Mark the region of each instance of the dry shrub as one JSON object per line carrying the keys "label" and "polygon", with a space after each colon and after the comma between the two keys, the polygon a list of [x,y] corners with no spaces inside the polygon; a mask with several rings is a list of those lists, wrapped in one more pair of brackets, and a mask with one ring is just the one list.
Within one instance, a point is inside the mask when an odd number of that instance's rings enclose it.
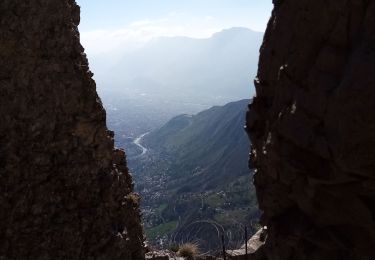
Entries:
{"label": "dry shrub", "polygon": [[191,243],[186,243],[179,246],[178,255],[185,258],[189,260],[191,260],[195,259],[195,258],[199,252],[199,250],[197,244]]}

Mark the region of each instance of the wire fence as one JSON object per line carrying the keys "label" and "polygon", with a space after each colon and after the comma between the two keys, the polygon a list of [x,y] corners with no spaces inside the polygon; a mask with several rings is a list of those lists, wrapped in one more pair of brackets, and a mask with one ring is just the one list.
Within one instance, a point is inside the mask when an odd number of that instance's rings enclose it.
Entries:
{"label": "wire fence", "polygon": [[201,256],[210,255],[222,255],[223,259],[227,259],[225,251],[240,249],[241,247],[245,249],[245,255],[248,255],[248,247],[247,243],[250,237],[257,232],[258,227],[251,223],[249,226],[239,223],[226,230],[222,225],[215,221],[211,220],[197,220],[183,227],[181,227],[175,232],[169,236],[169,248],[173,245],[179,245],[187,243],[194,243],[199,247]]}

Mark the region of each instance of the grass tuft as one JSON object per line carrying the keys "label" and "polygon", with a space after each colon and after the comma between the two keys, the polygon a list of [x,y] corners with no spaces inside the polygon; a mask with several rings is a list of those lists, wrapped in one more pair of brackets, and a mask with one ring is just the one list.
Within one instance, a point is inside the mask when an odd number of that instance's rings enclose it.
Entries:
{"label": "grass tuft", "polygon": [[194,260],[197,255],[199,252],[199,250],[197,244],[190,243],[186,243],[179,246],[178,255],[187,259],[188,260]]}

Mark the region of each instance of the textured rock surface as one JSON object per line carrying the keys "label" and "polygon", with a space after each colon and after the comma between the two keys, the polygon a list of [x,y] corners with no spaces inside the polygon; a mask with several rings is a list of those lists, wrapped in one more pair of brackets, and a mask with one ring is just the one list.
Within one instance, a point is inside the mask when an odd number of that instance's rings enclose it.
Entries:
{"label": "textured rock surface", "polygon": [[113,149],[113,134],[107,130],[105,122],[105,112],[97,95],[85,55],[79,41],[78,25],[80,11],[74,0],[1,0],[0,5],[0,204],[0,259],[143,259],[143,235],[139,219],[138,198],[132,191],[132,180],[126,169],[124,153]]}
{"label": "textured rock surface", "polygon": [[275,8],[268,26],[261,52],[258,75],[256,82],[257,95],[247,116],[247,126],[253,146],[251,160],[257,169],[255,180],[260,207],[264,212],[262,220],[269,230],[265,250],[269,259],[375,259],[375,40],[375,0],[285,0],[275,1]]}

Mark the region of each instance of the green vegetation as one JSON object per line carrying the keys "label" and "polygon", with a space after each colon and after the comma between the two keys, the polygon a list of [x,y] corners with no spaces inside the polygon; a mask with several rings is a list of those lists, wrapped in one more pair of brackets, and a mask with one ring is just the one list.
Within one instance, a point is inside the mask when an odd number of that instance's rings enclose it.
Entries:
{"label": "green vegetation", "polygon": [[215,194],[209,196],[205,201],[209,206],[215,208],[220,206],[223,205],[223,199],[219,196],[221,195],[219,195],[215,193]]}
{"label": "green vegetation", "polygon": [[168,204],[166,203],[164,203],[160,205],[157,209],[157,211],[161,213],[162,212],[168,207]]}
{"label": "green vegetation", "polygon": [[145,231],[147,238],[151,240],[155,239],[160,236],[166,235],[174,231],[176,228],[178,222],[176,221],[173,221],[162,224],[161,224],[152,228],[146,229]]}
{"label": "green vegetation", "polygon": [[179,245],[175,244],[173,244],[169,246],[169,250],[176,253],[179,251]]}
{"label": "green vegetation", "polygon": [[[143,167],[150,170],[144,174],[145,178],[138,177],[138,182],[148,179],[147,192],[142,194],[144,206],[148,207],[145,218],[151,228],[146,230],[147,238],[150,242],[159,243],[160,239],[156,241],[155,238],[163,238],[163,244],[169,244],[171,237],[175,243],[181,243],[185,241],[205,241],[203,246],[200,242],[201,250],[217,250],[221,244],[221,236],[217,233],[224,233],[228,241],[228,246],[236,245],[243,240],[244,226],[251,227],[252,223],[257,221],[259,216],[254,188],[251,186],[252,174],[248,168],[249,140],[243,128],[247,106],[249,100],[236,101],[221,107],[214,107],[193,116],[182,115],[174,118],[160,129],[145,136],[145,145],[153,152],[148,159],[152,167]],[[162,167],[157,168],[161,159],[164,163]]]}
{"label": "green vegetation", "polygon": [[215,220],[218,222],[223,224],[224,225],[229,224],[234,220],[244,223],[248,214],[248,211],[244,210],[231,210],[233,211],[228,211],[215,215]]}
{"label": "green vegetation", "polygon": [[232,182],[244,176],[249,176],[248,161],[250,142],[243,128],[245,121],[245,111],[250,100],[241,100],[239,101],[230,103],[220,107],[216,106],[197,114],[193,116],[183,115],[178,116],[172,119],[160,129],[151,133],[144,138],[145,145],[156,151],[161,155],[166,156],[170,159],[171,164],[168,170],[168,174],[171,178],[168,185],[170,189],[174,189],[179,186],[178,193],[193,193],[211,190],[222,190],[221,186],[227,187],[228,181]]}

